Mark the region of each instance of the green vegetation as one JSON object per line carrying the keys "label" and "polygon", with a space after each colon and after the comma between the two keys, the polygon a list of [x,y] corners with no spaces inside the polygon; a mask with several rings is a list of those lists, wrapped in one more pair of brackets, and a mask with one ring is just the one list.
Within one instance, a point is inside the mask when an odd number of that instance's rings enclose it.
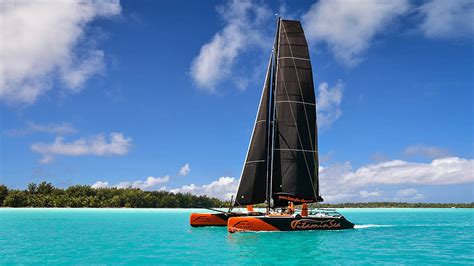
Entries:
{"label": "green vegetation", "polygon": [[417,203],[395,202],[366,202],[364,203],[351,203],[329,204],[318,204],[318,207],[323,208],[449,208],[453,207],[458,208],[474,208],[474,203]]}
{"label": "green vegetation", "polygon": [[[76,185],[63,189],[54,187],[51,183],[43,182],[39,184],[30,183],[26,190],[9,189],[4,185],[0,185],[0,206],[7,207],[65,207],[80,208],[85,207],[100,208],[191,208],[197,205],[204,207],[224,207],[229,206],[229,202],[225,202],[218,199],[205,196],[198,196],[190,194],[174,193],[163,191],[144,191],[134,188],[93,188],[87,185]],[[310,208],[418,208],[474,208],[474,203],[412,203],[390,202],[368,202],[366,203],[315,204],[310,204]],[[262,203],[254,206],[257,207],[266,207]]]}
{"label": "green vegetation", "polygon": [[[453,208],[451,207],[460,208],[474,208],[474,203],[417,203],[395,202],[361,202],[357,203],[346,203],[330,204],[326,203],[312,204],[307,205],[310,209],[315,208]],[[265,208],[265,204],[260,204],[253,206],[256,208]]]}
{"label": "green vegetation", "polygon": [[0,185],[0,206],[7,207],[65,207],[80,208],[84,207],[99,208],[118,208],[122,207],[129,208],[191,208],[195,204],[204,207],[216,207],[221,206],[225,203],[218,199],[205,196],[197,196],[189,194],[175,193],[164,191],[143,191],[139,189],[131,188],[93,188],[87,185],[76,185],[63,189],[54,187],[51,183],[43,182],[39,184],[30,183],[26,190],[8,189],[5,185]]}

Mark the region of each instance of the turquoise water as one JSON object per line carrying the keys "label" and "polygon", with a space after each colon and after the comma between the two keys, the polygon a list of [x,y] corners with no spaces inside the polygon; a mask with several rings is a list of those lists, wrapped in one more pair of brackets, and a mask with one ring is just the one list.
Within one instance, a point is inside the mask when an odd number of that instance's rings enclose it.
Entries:
{"label": "turquoise water", "polygon": [[189,223],[189,213],[194,210],[166,209],[0,209],[0,264],[113,264],[118,263],[143,264],[327,264],[474,264],[474,210],[466,209],[344,209],[338,210],[357,225],[355,230],[335,231],[280,232],[228,234],[225,227],[202,228],[190,228]]}

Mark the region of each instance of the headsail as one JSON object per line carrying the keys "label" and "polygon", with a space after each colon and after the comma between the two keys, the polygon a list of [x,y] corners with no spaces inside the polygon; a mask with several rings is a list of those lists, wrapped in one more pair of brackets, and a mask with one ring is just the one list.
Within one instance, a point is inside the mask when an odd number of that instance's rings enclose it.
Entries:
{"label": "headsail", "polygon": [[282,20],[280,24],[277,60],[275,96],[276,111],[275,116],[275,133],[272,176],[272,192],[275,206],[285,205],[289,201],[297,203],[323,201],[319,194],[317,126],[316,121],[316,107],[312,71],[308,48],[302,27],[299,21]]}
{"label": "headsail", "polygon": [[268,151],[269,147],[268,140],[268,132],[269,128],[268,121],[269,114],[271,73],[271,58],[268,66],[264,85],[256,119],[250,143],[240,180],[239,186],[234,203],[234,206],[256,204],[265,202],[266,198],[267,181]]}

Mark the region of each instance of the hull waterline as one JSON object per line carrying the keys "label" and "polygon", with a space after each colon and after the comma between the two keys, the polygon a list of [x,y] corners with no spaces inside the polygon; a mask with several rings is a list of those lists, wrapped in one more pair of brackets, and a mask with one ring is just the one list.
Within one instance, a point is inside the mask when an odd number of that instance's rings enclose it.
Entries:
{"label": "hull waterline", "polygon": [[320,230],[337,230],[350,229],[354,228],[354,224],[344,218],[343,216],[339,217],[316,217],[312,216],[302,217],[298,215],[296,216],[267,216],[245,217],[233,217],[228,219],[228,230],[230,233],[254,231],[297,231]]}

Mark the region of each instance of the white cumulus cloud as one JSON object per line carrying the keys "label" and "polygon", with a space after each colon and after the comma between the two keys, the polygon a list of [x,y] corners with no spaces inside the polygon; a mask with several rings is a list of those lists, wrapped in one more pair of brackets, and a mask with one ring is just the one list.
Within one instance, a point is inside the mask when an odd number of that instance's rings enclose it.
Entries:
{"label": "white cumulus cloud", "polygon": [[414,188],[406,188],[408,189],[404,189],[397,191],[396,196],[394,199],[397,200],[400,198],[402,198],[412,200],[419,200],[423,198],[425,196],[418,192],[418,190]]}
{"label": "white cumulus cloud", "polygon": [[215,197],[224,200],[230,200],[231,196],[235,194],[239,183],[238,180],[232,177],[220,177],[218,180],[214,181],[209,184],[203,185],[201,186],[193,184],[189,185],[185,185],[180,188],[170,190],[170,192],[177,193],[190,193],[196,195],[206,195],[211,197]]}
{"label": "white cumulus cloud", "polygon": [[424,4],[419,8],[419,12],[423,18],[423,21],[420,27],[425,36],[432,38],[472,37],[474,34],[474,2],[471,0],[456,0],[452,1],[440,0],[431,0]]}
{"label": "white cumulus cloud", "polygon": [[124,137],[122,133],[111,133],[108,142],[103,135],[98,135],[88,139],[84,138],[81,138],[72,142],[65,142],[64,137],[57,137],[53,143],[35,143],[31,145],[31,150],[35,152],[39,153],[43,156],[40,162],[43,163],[48,163],[53,161],[55,155],[70,156],[74,156],[93,155],[97,156],[120,155],[124,155],[128,153],[132,145],[132,139],[128,137]]}
{"label": "white cumulus cloud", "polygon": [[[218,84],[229,77],[233,68],[234,62],[238,55],[242,53],[246,48],[264,43],[267,38],[261,31],[262,23],[269,17],[271,17],[270,12],[266,7],[253,2],[252,0],[234,0],[218,10],[225,23],[225,27],[214,35],[210,41],[202,46],[198,55],[192,62],[190,72],[192,78],[198,87],[211,92],[215,91]],[[240,80],[236,80],[237,83],[245,83],[245,81]]]}
{"label": "white cumulus cloud", "polygon": [[413,188],[409,188],[407,189],[403,189],[398,191],[397,194],[397,195],[404,196],[409,196],[414,195],[418,193],[418,190]]}
{"label": "white cumulus cloud", "polygon": [[[342,164],[336,164],[324,167],[320,171],[321,192],[326,201],[333,202],[360,200],[360,195],[363,199],[366,196],[377,196],[369,192],[369,188],[376,186],[382,187],[386,186],[403,185],[438,185],[465,184],[474,182],[474,160],[455,157],[446,157],[444,158],[436,159],[429,163],[419,163],[396,160],[382,162],[366,165],[354,170],[349,162]],[[398,200],[420,198],[424,196],[412,190],[405,190],[394,195]]]}
{"label": "white cumulus cloud", "polygon": [[40,124],[32,122],[28,122],[26,128],[9,130],[5,131],[5,134],[12,136],[22,136],[35,133],[45,133],[59,135],[75,134],[77,131],[72,124],[63,122],[64,123],[58,123]]}
{"label": "white cumulus cloud", "polygon": [[342,115],[342,111],[340,107],[342,101],[343,93],[343,84],[339,81],[334,87],[330,87],[326,82],[321,83],[318,88],[317,99],[317,108],[318,126],[322,128],[326,128],[330,126],[334,122]]}
{"label": "white cumulus cloud", "polygon": [[309,41],[315,43],[320,42],[324,42],[333,53],[335,57],[347,65],[353,66],[359,63],[364,52],[370,47],[370,43],[375,36],[382,31],[396,17],[407,12],[409,8],[409,4],[407,0],[321,0],[311,6],[311,7],[303,16],[303,21],[306,34]]}
{"label": "white cumulus cloud", "polygon": [[30,104],[36,101],[39,96],[56,86],[61,87],[70,92],[76,92],[80,90],[85,81],[95,74],[104,70],[104,52],[96,47],[93,40],[89,39],[86,33],[87,26],[94,20],[98,18],[106,18],[120,14],[121,8],[119,0],[89,1],[74,0],[66,1],[43,1],[39,0],[23,1],[13,1],[5,0],[0,3],[0,15],[1,19],[0,32],[0,99],[8,102],[25,103]]}
{"label": "white cumulus cloud", "polygon": [[421,156],[433,159],[438,158],[445,157],[449,155],[449,152],[445,149],[433,146],[428,146],[419,144],[417,145],[408,146],[404,151],[404,154],[408,156]]}
{"label": "white cumulus cloud", "polygon": [[187,162],[186,164],[182,166],[179,172],[180,175],[182,176],[186,176],[190,173],[191,169],[189,164]]}
{"label": "white cumulus cloud", "polygon": [[344,182],[360,186],[371,184],[420,184],[431,185],[454,184],[458,184],[470,182],[474,182],[474,176],[471,174],[474,166],[474,160],[463,159],[456,157],[448,157],[433,160],[431,163],[418,163],[396,160],[369,165],[361,167],[354,172],[348,173],[343,177]]}
{"label": "white cumulus cloud", "polygon": [[[381,162],[362,166],[354,170],[350,162],[325,166],[320,166],[320,185],[321,193],[326,202],[340,202],[381,201],[415,201],[425,197],[415,188],[393,190],[393,186],[442,185],[474,183],[474,160],[452,157],[447,157],[434,160],[429,163],[418,163],[396,160]],[[174,193],[189,193],[197,195],[205,195],[228,201],[236,191],[240,180],[232,177],[220,177],[219,179],[208,184],[200,185],[192,184],[169,190]]]}
{"label": "white cumulus cloud", "polygon": [[107,188],[109,184],[108,182],[96,181],[98,182],[96,182],[90,187],[95,188]]}
{"label": "white cumulus cloud", "polygon": [[[170,178],[169,176],[157,177],[150,176],[143,180],[137,180],[132,182],[128,181],[119,182],[118,184],[112,185],[108,182],[98,181],[94,183],[91,187],[96,188],[117,187],[115,188],[138,188],[144,190],[149,190],[155,188],[160,185],[169,182]],[[164,187],[162,187],[158,190],[160,190],[164,189]]]}
{"label": "white cumulus cloud", "polygon": [[359,193],[362,198],[377,197],[381,196],[381,192],[377,190],[375,191],[371,191],[363,190],[359,192]]}
{"label": "white cumulus cloud", "polygon": [[127,181],[118,183],[118,184],[113,187],[122,188],[126,188],[130,187],[135,188],[139,188],[143,190],[147,190],[161,184],[169,182],[170,179],[169,176],[159,177],[157,178],[150,176],[145,180],[138,180],[131,182]]}

